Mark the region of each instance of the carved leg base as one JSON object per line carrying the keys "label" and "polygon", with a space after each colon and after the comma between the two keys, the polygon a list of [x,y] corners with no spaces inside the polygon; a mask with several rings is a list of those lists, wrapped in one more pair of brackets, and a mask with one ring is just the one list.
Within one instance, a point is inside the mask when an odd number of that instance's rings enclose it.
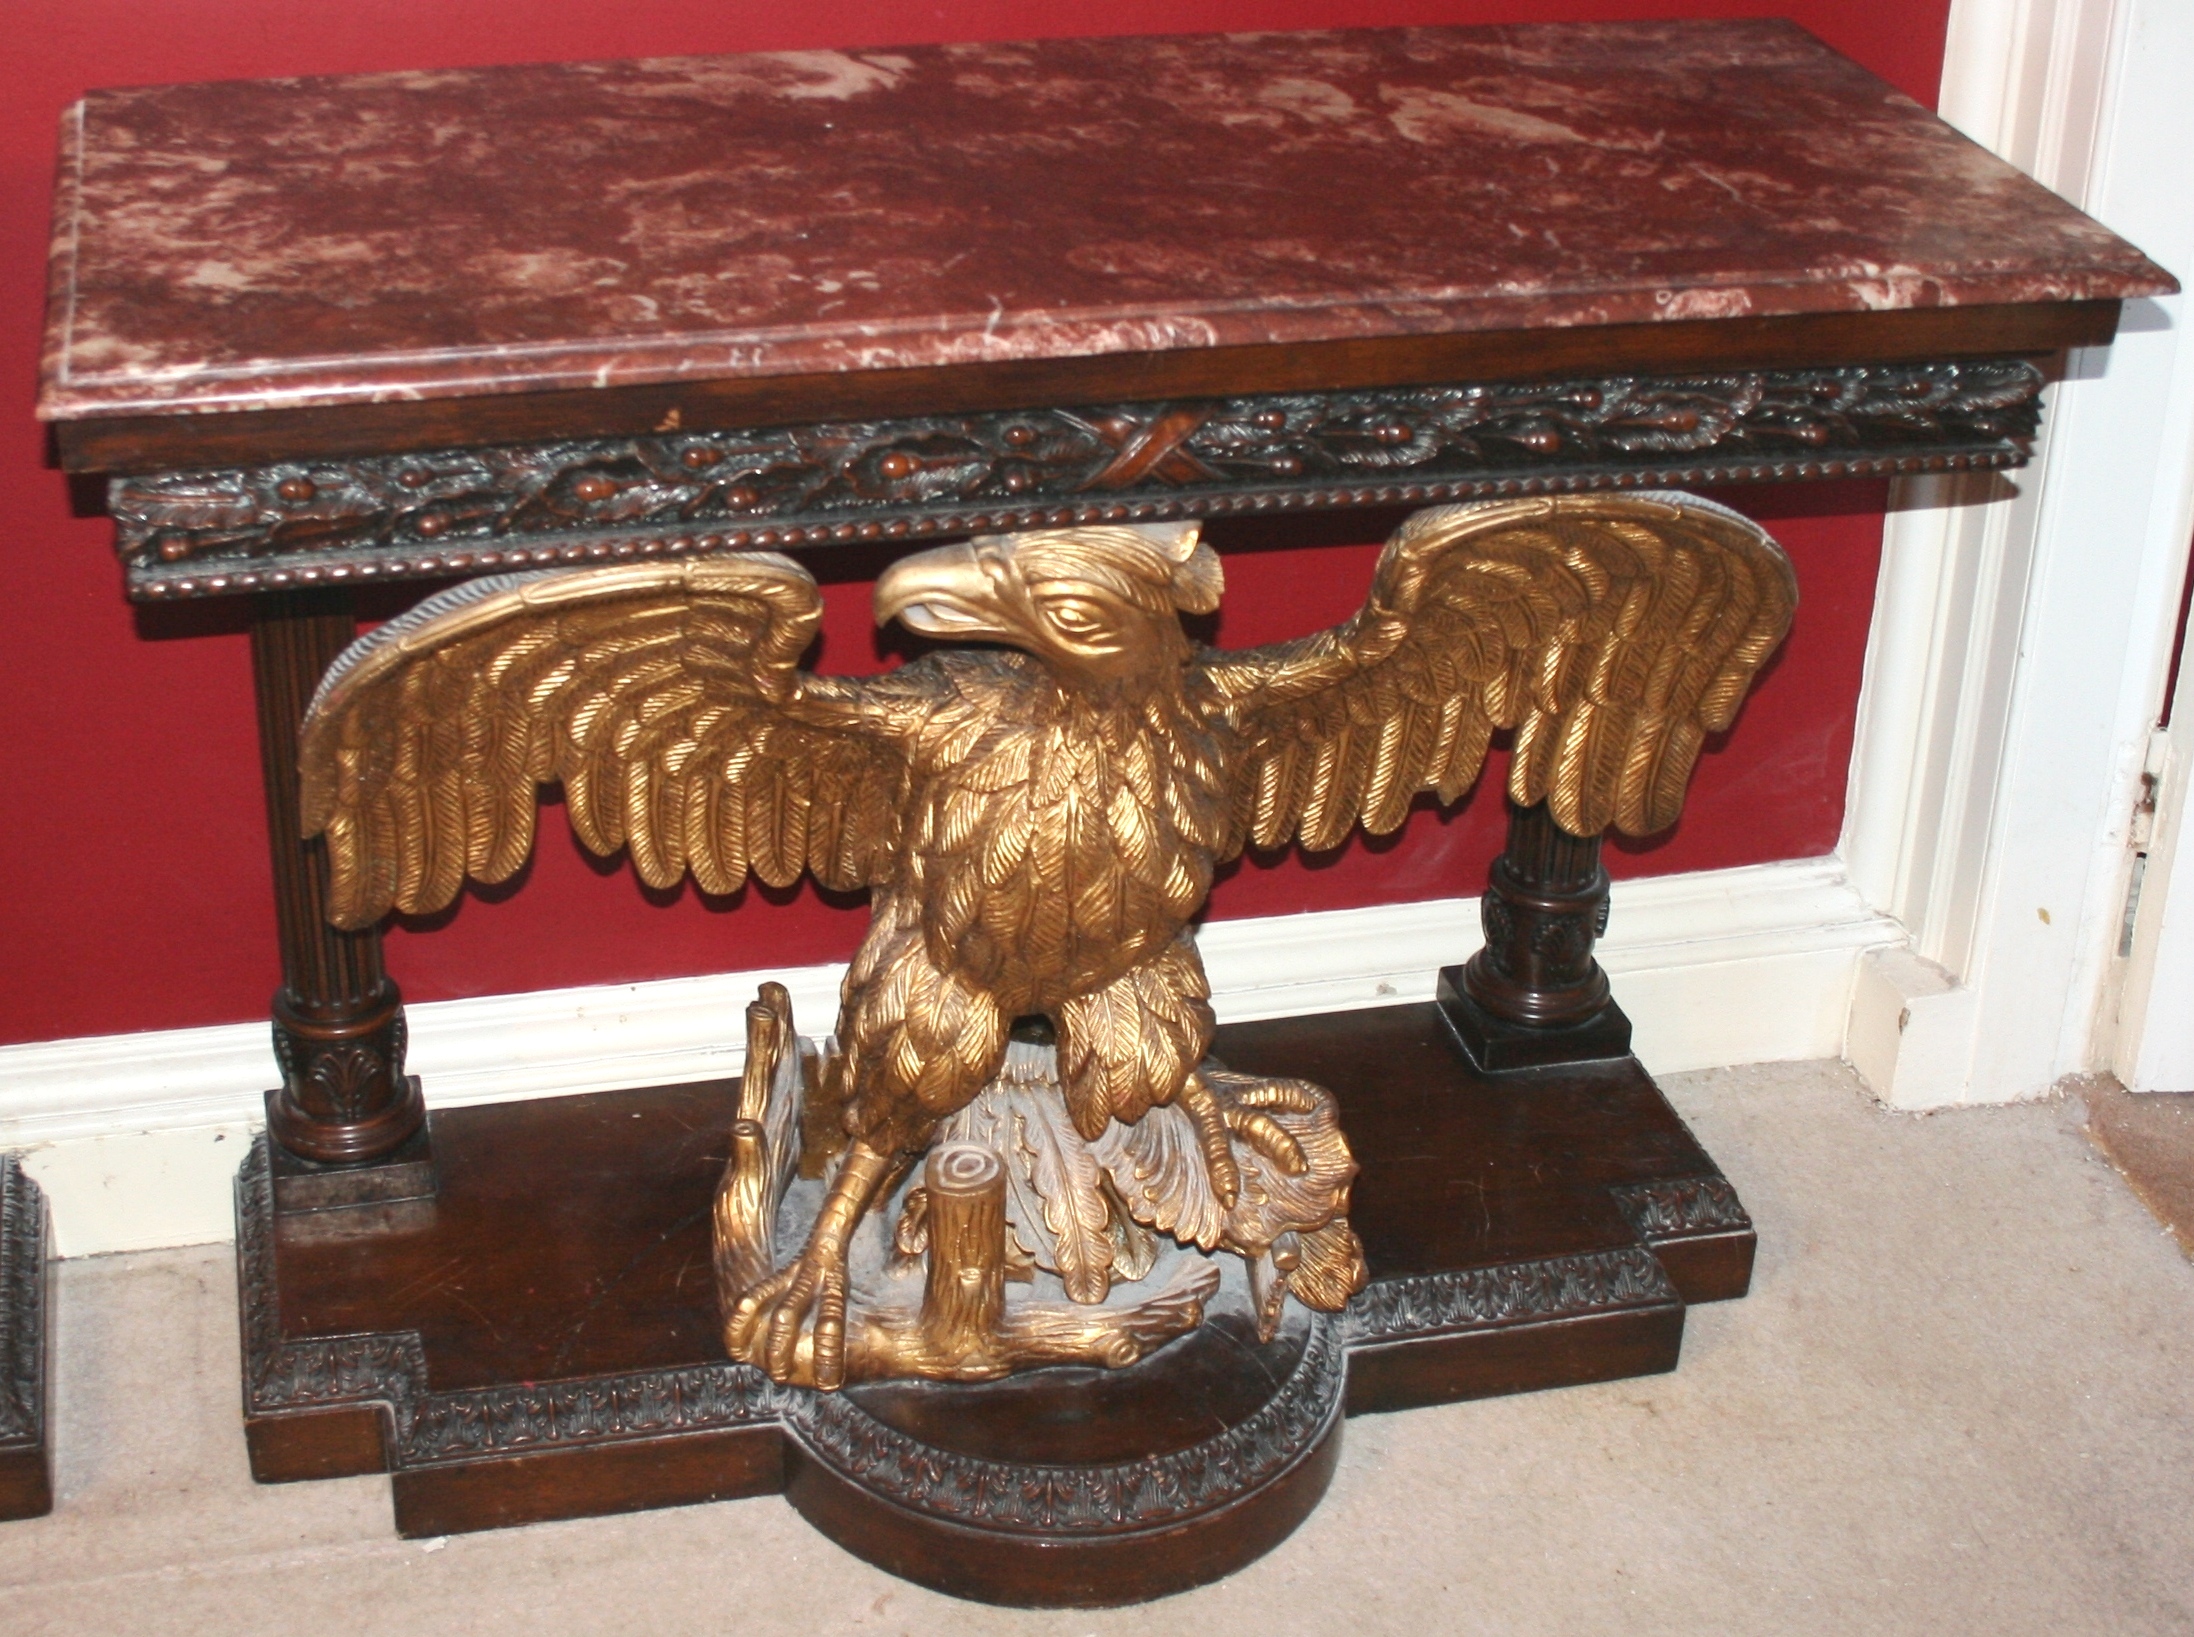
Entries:
{"label": "carved leg base", "polygon": [[[271,1145],[271,1170],[274,1207],[278,1213],[314,1212],[370,1205],[385,1205],[431,1199],[435,1191],[435,1171],[430,1128],[423,1118],[413,1133],[396,1148],[378,1159],[346,1164],[321,1164],[296,1154],[279,1141]],[[278,1088],[266,1093],[269,1130],[278,1131],[283,1092]],[[407,1076],[408,1102],[416,1108],[422,1099],[418,1077]]]}
{"label": "carved leg base", "polygon": [[1507,846],[1494,864],[1480,910],[1486,944],[1465,965],[1441,969],[1437,991],[1438,1007],[1468,1060],[1483,1073],[1590,1063],[1629,1056],[1630,1022],[1612,999],[1606,974],[1593,957],[1594,943],[1607,924],[1609,882],[1600,862],[1600,839],[1570,835],[1557,827],[1545,802],[1522,808],[1510,802]]}
{"label": "carved leg base", "polygon": [[1625,1013],[1611,999],[1597,1012],[1579,1022],[1558,1026],[1520,1024],[1495,1016],[1469,994],[1463,965],[1441,968],[1436,991],[1437,1004],[1458,1045],[1474,1067],[1487,1073],[1594,1062],[1629,1057],[1631,1049],[1631,1024]]}

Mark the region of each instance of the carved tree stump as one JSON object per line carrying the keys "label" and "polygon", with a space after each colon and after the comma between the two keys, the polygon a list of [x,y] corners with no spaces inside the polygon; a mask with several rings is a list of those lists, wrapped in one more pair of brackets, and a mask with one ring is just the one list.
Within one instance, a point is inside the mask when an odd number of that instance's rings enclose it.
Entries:
{"label": "carved tree stump", "polygon": [[990,1149],[970,1144],[949,1144],[930,1151],[925,1167],[929,1256],[921,1319],[925,1342],[938,1358],[955,1364],[989,1354],[995,1348],[1005,1309],[1006,1178],[1001,1162]]}

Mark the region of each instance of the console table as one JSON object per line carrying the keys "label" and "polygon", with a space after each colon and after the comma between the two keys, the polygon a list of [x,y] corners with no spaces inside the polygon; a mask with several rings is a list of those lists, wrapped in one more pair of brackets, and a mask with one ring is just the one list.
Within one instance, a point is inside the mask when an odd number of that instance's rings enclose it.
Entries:
{"label": "console table", "polygon": [[[765,1378],[723,1359],[702,1259],[732,1090],[718,1083],[426,1114],[376,934],[329,930],[317,849],[298,840],[295,731],[319,675],[353,634],[353,586],[662,555],[917,541],[1027,526],[2018,466],[2026,458],[2055,356],[2111,339],[2122,299],[2176,287],[2137,251],[1790,24],[1749,21],[1092,40],[531,67],[97,92],[73,111],[62,156],[43,405],[69,469],[104,473],[132,598],[250,597],[284,980],[272,1010],[282,1080],[238,1189],[247,1415],[255,1473],[267,1480],[391,1470],[400,1529],[421,1534],[782,1489],[826,1530],[901,1572],[977,1596],[1063,1603],[1156,1594],[1254,1558],[1314,1505],[1340,1446],[1326,1437],[1274,1509],[1197,1535],[1192,1497],[1124,1521],[1150,1547],[1127,1580],[1063,1571],[1034,1523],[980,1566],[938,1566],[913,1471],[975,1471],[1001,1425],[1084,1467],[1242,1456],[1130,1417],[1069,1437],[1057,1407],[1000,1392],[948,1427],[904,1393],[862,1388],[903,1477],[859,1491]],[[1744,1292],[1754,1237],[1738,1198],[1640,1069],[1590,950],[1607,901],[1597,844],[1561,837],[1537,809],[1515,812],[1487,923],[1527,974],[1492,1004],[1451,971],[1438,1003],[1225,1028],[1216,1049],[1245,1071],[1310,1076],[1335,1090],[1363,1165],[1353,1210],[1374,1278],[1347,1318],[1347,1408],[1383,1409],[1674,1367],[1686,1304]],[[1153,1361],[1185,1396],[1221,1390],[1188,1341]]]}

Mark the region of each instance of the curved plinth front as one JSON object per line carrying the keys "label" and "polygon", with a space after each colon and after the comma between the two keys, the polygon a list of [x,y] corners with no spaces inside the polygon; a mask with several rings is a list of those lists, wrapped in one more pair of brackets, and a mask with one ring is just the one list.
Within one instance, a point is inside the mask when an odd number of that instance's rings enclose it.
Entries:
{"label": "curved plinth front", "polygon": [[846,1549],[900,1576],[951,1594],[1018,1606],[1105,1606],[1144,1601],[1217,1579],[1253,1561],[1285,1538],[1322,1498],[1339,1456],[1345,1365],[1344,1327],[1337,1317],[1294,1309],[1273,1341],[1259,1344],[1246,1317],[1229,1313],[1124,1371],[1052,1368],[985,1385],[885,1382],[833,1394],[802,1393],[787,1409],[786,1496],[811,1523]]}

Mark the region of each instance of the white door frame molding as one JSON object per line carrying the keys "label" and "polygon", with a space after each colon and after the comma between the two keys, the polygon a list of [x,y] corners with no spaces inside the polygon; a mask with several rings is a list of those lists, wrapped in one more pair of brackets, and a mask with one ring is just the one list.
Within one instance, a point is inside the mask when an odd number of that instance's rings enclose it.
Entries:
{"label": "white door frame molding", "polygon": [[2111,1067],[2123,1083],[2135,1091],[2194,1092],[2194,827],[2188,824],[2190,724],[2194,724],[2194,681],[2183,669],[2172,714],[2173,732],[2153,736],[2148,767],[2154,806],[2147,815],[2146,836],[2136,836],[2137,893],[2121,947],[2126,958],[2114,1022]]}
{"label": "white door frame molding", "polygon": [[[2180,344],[2185,298],[2130,302],[2114,346],[2072,355],[2065,380],[2051,389],[2047,431],[2031,466],[2011,479],[1924,480],[1901,485],[1887,529],[1841,852],[1862,898],[1909,929],[1911,948],[1870,957],[1855,988],[1846,1052],[1881,1097],[1904,1108],[2044,1095],[2060,1077],[2111,1061],[2132,820],[2150,730],[2158,713],[2194,486],[2194,349]],[[2183,277],[2194,264],[2194,190],[2184,187],[2185,156],[2194,150],[2194,109],[2183,84],[2194,11],[2185,0],[1953,0],[1941,108],[1954,125],[2104,220]]]}

